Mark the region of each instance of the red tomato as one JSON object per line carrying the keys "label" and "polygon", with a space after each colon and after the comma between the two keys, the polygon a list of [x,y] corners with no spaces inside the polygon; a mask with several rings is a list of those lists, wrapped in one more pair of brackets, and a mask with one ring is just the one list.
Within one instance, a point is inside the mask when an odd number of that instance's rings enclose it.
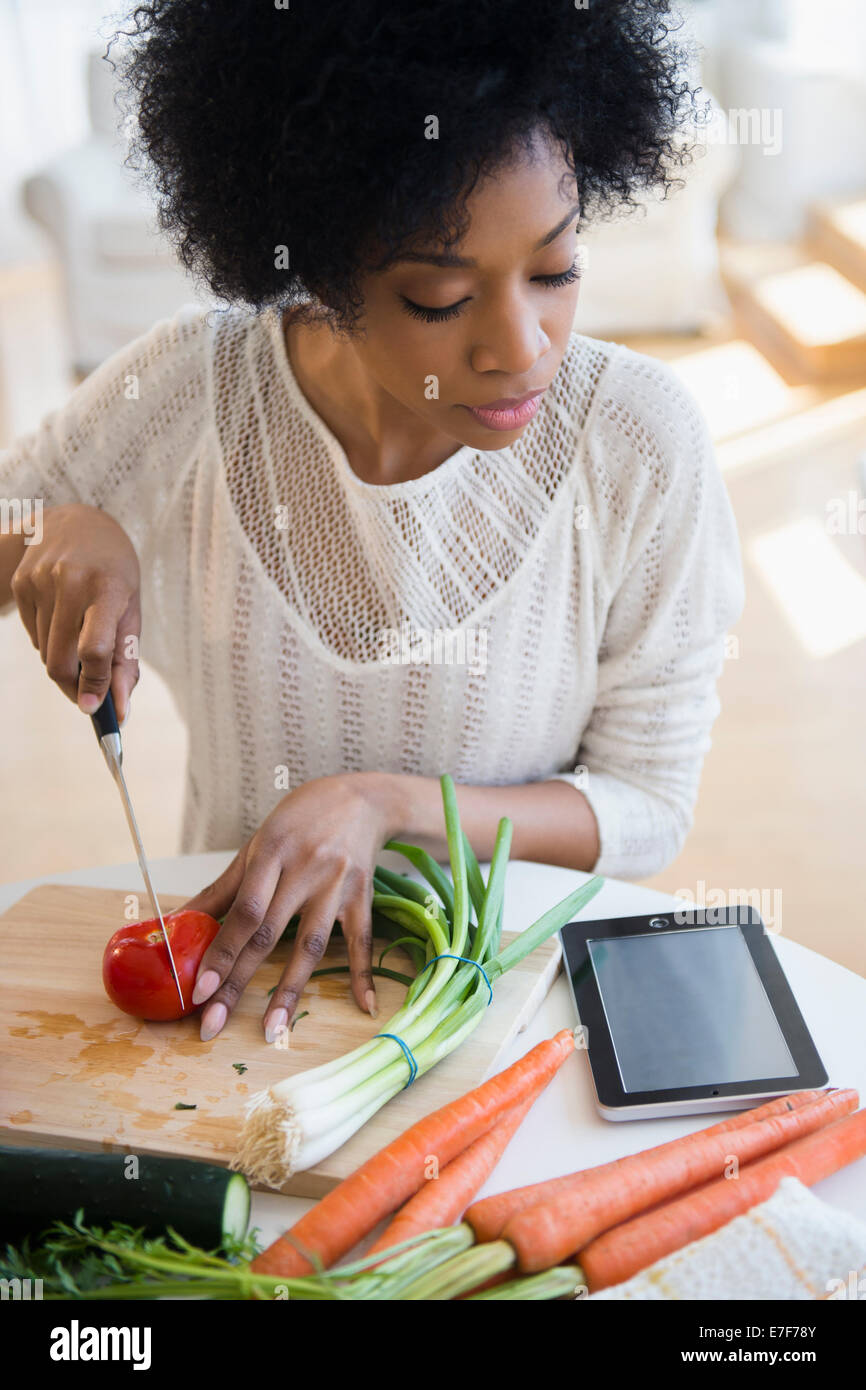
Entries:
{"label": "red tomato", "polygon": [[103,958],[103,981],[107,993],[116,1006],[126,1013],[146,1020],[176,1020],[195,1010],[191,1000],[195,980],[202,957],[219,930],[220,924],[215,918],[202,911],[180,909],[163,915],[186,1007],[182,1008],[158,918],[132,923],[119,929],[108,941]]}

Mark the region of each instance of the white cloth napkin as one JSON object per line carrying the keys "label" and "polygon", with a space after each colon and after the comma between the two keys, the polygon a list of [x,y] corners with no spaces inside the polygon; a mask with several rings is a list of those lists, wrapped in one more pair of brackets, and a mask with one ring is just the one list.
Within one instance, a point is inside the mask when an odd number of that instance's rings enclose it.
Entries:
{"label": "white cloth napkin", "polygon": [[866,1223],[822,1201],[796,1177],[785,1176],[773,1196],[710,1235],[693,1242],[618,1285],[589,1296],[588,1300],[769,1300],[866,1299]]}

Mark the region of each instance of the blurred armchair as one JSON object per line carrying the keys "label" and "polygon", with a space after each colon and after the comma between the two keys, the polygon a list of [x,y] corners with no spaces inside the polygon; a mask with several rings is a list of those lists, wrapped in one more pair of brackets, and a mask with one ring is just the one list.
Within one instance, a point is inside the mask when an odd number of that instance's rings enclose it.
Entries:
{"label": "blurred armchair", "polygon": [[677,136],[677,145],[698,146],[692,159],[675,173],[685,186],[671,188],[664,200],[656,194],[636,198],[640,206],[612,221],[593,224],[579,236],[584,270],[575,323],[577,331],[601,338],[617,335],[701,332],[729,311],[729,302],[721,280],[716,232],[720,200],[736,175],[741,153],[730,140],[728,116],[704,88],[700,100],[709,102],[707,123]]}
{"label": "blurred armchair", "polygon": [[57,156],[48,166],[22,183],[22,200],[27,211],[45,230],[61,262],[73,366],[82,375],[187,301],[206,303],[157,228],[154,201],[123,166],[125,150],[114,100],[117,87],[110,65],[96,52],[88,58],[88,105],[92,131],[84,143]]}

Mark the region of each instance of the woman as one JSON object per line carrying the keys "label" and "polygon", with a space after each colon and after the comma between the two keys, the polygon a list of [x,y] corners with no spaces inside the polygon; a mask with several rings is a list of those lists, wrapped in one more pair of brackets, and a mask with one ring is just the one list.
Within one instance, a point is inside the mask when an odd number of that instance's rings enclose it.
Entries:
{"label": "woman", "polygon": [[197,976],[203,1040],[214,1036],[293,914],[301,914],[296,946],[262,1020],[269,1040],[285,1027],[338,919],[347,938],[354,1000],[375,1015],[370,932],[371,873],[386,840],[397,836],[445,854],[439,774],[455,776],[462,822],[479,857],[489,857],[500,816],[514,821],[513,856],[628,878],[656,873],[678,853],[688,829],[712,722],[725,633],[743,606],[737,533],[703,418],[671,368],[630,349],[573,332],[580,268],[575,239],[581,224],[671,177],[677,131],[692,98],[665,23],[669,0],[596,0],[586,9],[558,0],[420,4],[412,0],[276,5],[235,0],[160,0],[138,7],[123,70],[137,101],[139,145],[155,170],[164,227],[227,307],[208,313],[189,306],[111,358],[2,463],[0,492],[45,501],[42,542],[0,537],[0,603],[14,600],[51,677],[85,712],[99,705],[110,683],[122,719],[138,674],[136,640],[170,685],[191,733],[182,850],[242,847],[227,870],[189,903],[226,919]]}

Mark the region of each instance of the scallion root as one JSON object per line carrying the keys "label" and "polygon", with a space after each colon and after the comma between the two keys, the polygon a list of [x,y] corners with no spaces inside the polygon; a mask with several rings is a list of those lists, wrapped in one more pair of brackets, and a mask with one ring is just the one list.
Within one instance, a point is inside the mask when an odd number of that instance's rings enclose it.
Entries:
{"label": "scallion root", "polygon": [[278,1189],[295,1173],[303,1136],[293,1106],[269,1090],[255,1094],[248,1103],[237,1152],[230,1165],[232,1169],[241,1171],[251,1180]]}

